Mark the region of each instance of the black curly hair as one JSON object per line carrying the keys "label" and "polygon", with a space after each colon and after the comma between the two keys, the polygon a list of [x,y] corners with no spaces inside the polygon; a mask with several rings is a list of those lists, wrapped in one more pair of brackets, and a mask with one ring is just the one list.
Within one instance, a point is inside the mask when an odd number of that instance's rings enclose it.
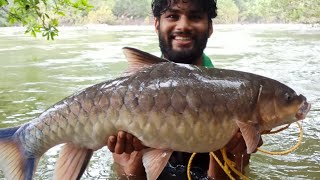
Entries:
{"label": "black curly hair", "polygon": [[181,1],[185,3],[186,3],[189,1],[193,1],[199,4],[203,9],[203,11],[208,13],[208,19],[210,19],[210,20],[216,17],[217,15],[217,10],[216,1],[218,0],[152,0],[151,6],[154,17],[159,18],[164,12],[170,8],[171,4],[179,3]]}

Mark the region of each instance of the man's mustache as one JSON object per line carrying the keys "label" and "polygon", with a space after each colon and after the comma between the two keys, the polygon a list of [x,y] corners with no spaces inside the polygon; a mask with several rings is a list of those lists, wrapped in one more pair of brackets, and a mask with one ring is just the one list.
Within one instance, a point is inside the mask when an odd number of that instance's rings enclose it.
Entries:
{"label": "man's mustache", "polygon": [[190,31],[174,31],[176,32],[172,32],[170,35],[171,38],[177,36],[193,36],[193,33]]}

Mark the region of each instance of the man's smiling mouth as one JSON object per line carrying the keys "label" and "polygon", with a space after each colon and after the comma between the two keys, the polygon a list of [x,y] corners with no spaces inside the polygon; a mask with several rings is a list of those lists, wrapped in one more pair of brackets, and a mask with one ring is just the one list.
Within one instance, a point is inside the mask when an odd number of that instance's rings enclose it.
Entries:
{"label": "man's smiling mouth", "polygon": [[175,36],[174,38],[175,40],[188,41],[193,40],[191,39],[193,38],[189,37]]}

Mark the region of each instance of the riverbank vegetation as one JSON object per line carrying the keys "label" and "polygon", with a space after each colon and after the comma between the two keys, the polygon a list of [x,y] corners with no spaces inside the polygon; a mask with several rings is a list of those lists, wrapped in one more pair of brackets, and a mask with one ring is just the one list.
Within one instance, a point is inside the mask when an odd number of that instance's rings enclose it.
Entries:
{"label": "riverbank vegetation", "polygon": [[[134,24],[138,25],[143,24],[152,24],[153,20],[150,5],[152,0],[56,0],[52,1],[48,0],[0,0],[0,26],[22,25],[27,27],[27,31],[34,35],[38,32],[43,32],[43,35],[49,38],[54,36],[58,33],[57,26],[60,25],[69,25],[67,26],[90,24],[100,24],[119,25]],[[320,0],[218,0],[218,16],[213,22],[224,24],[231,23],[306,23],[311,24],[320,22],[320,6]]]}

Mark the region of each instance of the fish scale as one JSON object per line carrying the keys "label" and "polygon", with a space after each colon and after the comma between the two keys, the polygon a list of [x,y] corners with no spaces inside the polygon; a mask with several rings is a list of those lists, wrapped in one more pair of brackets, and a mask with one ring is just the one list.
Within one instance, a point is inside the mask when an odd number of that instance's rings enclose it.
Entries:
{"label": "fish scale", "polygon": [[[187,102],[186,98],[176,91],[175,90],[171,93],[171,97],[167,97],[163,99],[169,100],[173,99],[177,100],[177,99],[181,98],[180,100],[172,102],[167,103],[163,103],[169,105],[166,107],[162,107],[166,112],[170,112],[168,114],[172,113],[176,113],[176,115],[170,117],[164,116],[158,120],[148,122],[148,120],[141,121],[143,125],[144,124],[153,125],[154,124],[150,122],[164,122],[168,121],[167,126],[163,129],[172,129],[174,132],[174,129],[182,129],[184,130],[173,135],[180,139],[178,140],[184,139],[190,135],[182,132],[189,132],[193,130],[193,126],[194,122],[190,123],[189,122],[189,126],[186,126],[187,123],[182,123],[185,121],[176,121],[176,119],[184,119],[183,116],[182,116],[178,114],[183,114],[184,108],[185,110],[186,105],[183,103]],[[188,108],[186,109],[190,110],[185,113],[193,114],[190,119],[198,119],[199,117],[198,118],[199,113],[195,112],[192,109],[192,113],[189,111],[193,108]],[[125,130],[132,133],[136,136],[142,139],[147,138],[142,135],[140,135],[131,130],[132,128],[125,129]],[[205,127],[201,127],[194,133],[209,132],[209,130],[204,128]],[[169,82],[164,81],[166,85],[170,88],[174,85],[173,81]],[[154,127],[152,126],[150,128],[154,129],[158,129],[155,127],[159,127],[157,123]],[[170,131],[161,131],[160,129],[160,132],[165,132],[161,135],[165,135]],[[181,74],[174,74],[178,77],[181,77]],[[183,108],[178,107],[180,104],[180,107],[182,103],[183,104],[185,105],[182,105]],[[144,140],[149,143],[151,139],[147,139],[149,140]],[[140,86],[135,88],[140,89],[143,88]],[[169,93],[173,90],[169,89],[168,91]],[[185,144],[181,145],[181,146],[185,147],[186,145]],[[190,73],[189,71],[188,73],[184,73],[189,75]],[[156,107],[158,103],[154,103]],[[187,138],[188,140],[186,141],[190,142],[191,141]],[[145,84],[143,86],[149,87]],[[201,113],[201,115],[205,114],[206,113]],[[200,103],[198,104],[204,103],[200,101]],[[169,119],[173,117],[173,120]],[[154,143],[158,144],[158,141]],[[180,72],[178,71],[172,71],[175,72]],[[208,99],[206,98],[201,98],[204,99]],[[159,102],[160,105],[162,103],[160,102]],[[145,71],[142,73],[146,73]],[[145,82],[149,82],[147,81],[145,80]],[[170,94],[168,93],[166,92],[166,94]],[[183,99],[180,97],[184,97]],[[150,145],[152,144],[148,144],[146,145]],[[154,74],[154,71],[150,71],[153,72]],[[149,133],[144,133],[147,134]]]}

